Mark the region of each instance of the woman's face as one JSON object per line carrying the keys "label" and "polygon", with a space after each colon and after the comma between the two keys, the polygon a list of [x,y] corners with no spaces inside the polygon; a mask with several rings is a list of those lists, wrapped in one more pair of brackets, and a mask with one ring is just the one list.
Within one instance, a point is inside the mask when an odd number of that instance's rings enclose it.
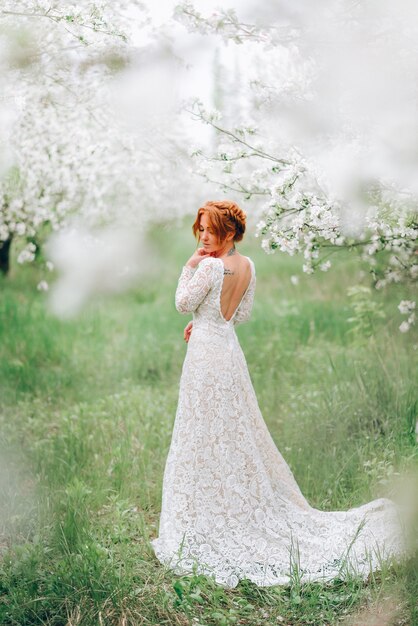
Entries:
{"label": "woman's face", "polygon": [[203,246],[204,250],[208,253],[214,252],[219,249],[221,245],[216,235],[214,234],[205,211],[200,217],[199,234],[199,239]]}

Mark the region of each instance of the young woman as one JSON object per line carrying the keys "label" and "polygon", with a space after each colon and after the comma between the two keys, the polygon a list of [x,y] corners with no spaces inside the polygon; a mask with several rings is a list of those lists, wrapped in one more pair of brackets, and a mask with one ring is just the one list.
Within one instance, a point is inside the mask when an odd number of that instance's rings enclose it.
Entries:
{"label": "young woman", "polygon": [[390,500],[382,498],[349,510],[326,512],[312,508],[302,494],[289,467],[273,442],[259,409],[245,359],[234,326],[249,319],[253,303],[256,281],[254,264],[251,259],[240,254],[234,245],[244,238],[246,215],[235,203],[228,201],[210,201],[198,210],[193,229],[201,244],[182,269],[176,292],[176,309],[182,313],[193,313],[193,320],[185,328],[185,338],[188,343],[180,384],[179,397],[171,444],[165,468],[159,537],[151,542],[158,559],[180,574],[194,571],[211,575],[222,585],[233,588],[244,577],[261,586],[290,583],[294,575],[303,581],[327,580],[353,573],[366,577],[373,570],[380,568],[382,560],[399,554],[402,550],[396,507]]}

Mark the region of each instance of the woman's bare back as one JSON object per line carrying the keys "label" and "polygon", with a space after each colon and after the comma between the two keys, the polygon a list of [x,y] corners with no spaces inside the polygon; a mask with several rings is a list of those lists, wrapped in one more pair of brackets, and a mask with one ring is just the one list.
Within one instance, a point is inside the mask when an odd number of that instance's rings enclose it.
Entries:
{"label": "woman's bare back", "polygon": [[251,278],[251,268],[249,260],[244,256],[238,253],[222,258],[224,265],[224,276],[220,300],[220,304],[221,312],[225,320],[229,321],[234,314],[250,284]]}

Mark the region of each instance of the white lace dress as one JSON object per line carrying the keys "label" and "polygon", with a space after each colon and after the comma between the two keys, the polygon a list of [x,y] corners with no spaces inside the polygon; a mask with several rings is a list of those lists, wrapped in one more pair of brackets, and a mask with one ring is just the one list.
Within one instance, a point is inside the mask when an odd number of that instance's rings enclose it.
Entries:
{"label": "white lace dress", "polygon": [[302,494],[289,467],[273,441],[261,414],[245,360],[235,330],[235,325],[250,318],[256,282],[254,263],[249,259],[252,275],[249,286],[231,320],[225,320],[221,313],[220,302],[225,267],[221,259],[210,257],[201,261],[195,270],[183,266],[176,293],[176,307],[180,313],[193,313],[193,325],[181,376],[178,404],[171,443],[164,474],[162,504],[158,538],[151,543],[159,560],[179,574],[194,572],[212,575],[218,583],[228,587],[235,587],[241,579],[249,579],[260,586],[290,583],[296,575],[301,581],[325,581],[355,573],[366,578],[371,570],[380,569],[380,561],[403,552],[397,509],[392,501],[382,498],[349,510],[326,512],[312,508]]}

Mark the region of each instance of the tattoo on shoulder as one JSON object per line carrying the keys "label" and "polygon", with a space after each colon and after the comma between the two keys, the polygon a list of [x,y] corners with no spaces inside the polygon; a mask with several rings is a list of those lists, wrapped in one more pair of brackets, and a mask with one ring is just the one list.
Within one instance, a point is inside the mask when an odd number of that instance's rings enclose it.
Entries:
{"label": "tattoo on shoulder", "polygon": [[226,268],[225,266],[224,271],[224,275],[234,275],[235,273],[234,271],[229,268]]}

